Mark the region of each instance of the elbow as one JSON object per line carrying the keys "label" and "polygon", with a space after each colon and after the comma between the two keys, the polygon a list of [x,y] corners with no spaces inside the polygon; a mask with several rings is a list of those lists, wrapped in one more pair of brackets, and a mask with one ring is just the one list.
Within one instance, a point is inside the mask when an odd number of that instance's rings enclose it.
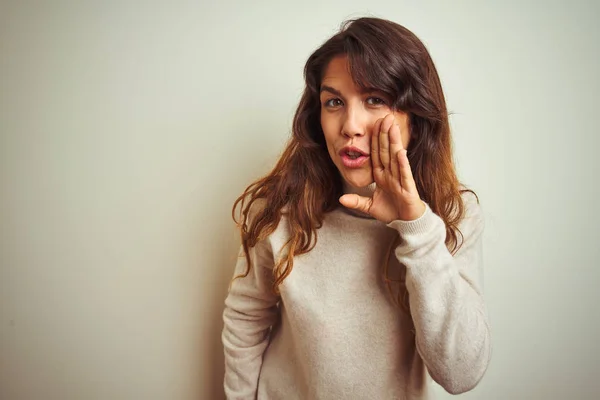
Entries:
{"label": "elbow", "polygon": [[472,390],[476,387],[483,378],[488,368],[491,356],[491,349],[488,337],[484,346],[470,357],[466,357],[452,362],[443,363],[443,367],[437,371],[433,371],[432,378],[450,394],[455,395],[463,394]]}
{"label": "elbow", "polygon": [[479,383],[482,379],[485,373],[487,365],[485,365],[479,368],[473,368],[468,371],[464,371],[460,373],[447,373],[440,377],[432,375],[433,379],[448,393],[454,395],[462,394],[473,390]]}
{"label": "elbow", "polygon": [[441,385],[447,393],[454,395],[459,395],[468,392],[472,390],[476,387],[480,380],[483,375],[479,378],[475,379],[449,380],[451,381],[441,383]]}

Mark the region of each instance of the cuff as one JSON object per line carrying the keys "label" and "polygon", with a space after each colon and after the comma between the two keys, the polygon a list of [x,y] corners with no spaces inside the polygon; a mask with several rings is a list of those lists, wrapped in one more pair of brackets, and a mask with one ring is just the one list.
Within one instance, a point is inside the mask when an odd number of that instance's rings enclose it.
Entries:
{"label": "cuff", "polygon": [[425,201],[424,203],[426,207],[425,211],[422,216],[414,220],[410,221],[395,220],[387,224],[387,226],[398,231],[400,235],[415,234],[419,234],[428,232],[434,229],[435,224],[437,215],[435,215],[429,206]]}

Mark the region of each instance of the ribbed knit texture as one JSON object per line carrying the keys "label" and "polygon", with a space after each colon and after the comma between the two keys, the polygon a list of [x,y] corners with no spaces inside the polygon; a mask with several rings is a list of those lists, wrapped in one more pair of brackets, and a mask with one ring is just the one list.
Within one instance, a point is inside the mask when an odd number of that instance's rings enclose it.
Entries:
{"label": "ribbed knit texture", "polygon": [[[394,221],[386,225],[363,214],[340,207],[326,216],[323,227],[319,229],[317,246],[307,254],[295,257],[293,270],[280,287],[280,296],[272,295],[273,267],[289,234],[287,221],[284,217],[275,232],[251,250],[252,268],[248,276],[234,281],[225,302],[223,340],[225,352],[225,391],[228,399],[302,400],[313,399],[432,399],[428,389],[431,377],[451,393],[461,393],[474,387],[484,374],[489,362],[491,350],[488,320],[482,293],[482,267],[481,246],[484,221],[480,207],[471,193],[463,194],[466,206],[466,216],[459,225],[464,240],[460,249],[453,257],[445,246],[445,224],[428,206],[421,217],[413,221]],[[386,251],[399,234],[401,240],[389,257],[389,276],[404,277],[410,300],[410,316],[393,304],[383,279]],[[246,260],[241,256],[233,273],[237,276],[246,270]]]}

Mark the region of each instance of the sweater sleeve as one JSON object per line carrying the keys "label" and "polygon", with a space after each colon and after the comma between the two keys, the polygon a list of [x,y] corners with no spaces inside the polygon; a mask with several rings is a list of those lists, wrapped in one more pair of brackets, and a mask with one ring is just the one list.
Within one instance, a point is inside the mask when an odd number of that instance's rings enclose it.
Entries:
{"label": "sweater sleeve", "polygon": [[[227,399],[255,399],[257,394],[258,379],[262,364],[263,354],[268,344],[269,329],[277,319],[278,311],[277,305],[278,297],[272,293],[273,275],[273,255],[267,240],[258,243],[255,247],[250,249],[252,267],[248,276],[238,278],[232,281],[225,303],[223,315],[224,327],[222,333],[222,339],[225,357],[225,365],[224,388]],[[247,264],[242,250],[235,268],[234,277],[245,273]]]}
{"label": "sweater sleeve", "polygon": [[[483,376],[488,366],[491,354],[490,329],[482,289],[482,237],[484,221],[480,206],[470,192],[464,195],[466,209],[465,218],[458,224],[463,236],[462,246],[453,256],[444,244],[446,233],[444,221],[427,206],[424,214],[415,221],[393,221],[387,225],[399,232],[402,241],[395,251],[397,260],[407,267],[406,284],[410,302],[410,308],[416,331],[416,346],[433,379],[451,394],[459,394],[473,389]],[[458,244],[462,236],[458,233]]]}

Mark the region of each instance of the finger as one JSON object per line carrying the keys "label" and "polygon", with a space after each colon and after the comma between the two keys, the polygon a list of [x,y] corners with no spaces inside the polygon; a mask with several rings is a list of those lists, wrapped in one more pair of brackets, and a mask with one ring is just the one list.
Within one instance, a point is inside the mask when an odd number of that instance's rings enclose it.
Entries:
{"label": "finger", "polygon": [[404,148],[402,141],[402,135],[401,128],[400,124],[394,122],[390,128],[389,136],[390,138],[390,147],[394,146],[396,151],[400,150]]}
{"label": "finger", "polygon": [[360,196],[356,194],[347,194],[342,196],[341,196],[339,200],[342,205],[348,208],[358,210],[368,214],[372,204],[372,198]]}
{"label": "finger", "polygon": [[409,161],[407,155],[407,151],[404,149],[397,153],[397,157],[400,168],[400,177],[402,188],[412,193],[416,192],[416,185],[414,179]]}
{"label": "finger", "polygon": [[401,141],[401,137],[400,126],[397,124],[393,124],[389,131],[390,145],[390,157],[392,161],[391,164],[391,172],[394,179],[400,186],[400,178],[401,180],[400,172],[399,158],[396,156],[400,150],[404,150]]}
{"label": "finger", "polygon": [[379,155],[379,134],[383,120],[383,119],[378,119],[375,123],[373,128],[373,132],[371,138],[371,160],[374,171],[380,171],[382,168],[381,161]]}
{"label": "finger", "polygon": [[391,158],[390,157],[390,150],[389,131],[393,123],[393,115],[390,114],[385,117],[381,125],[379,136],[379,156],[381,160],[382,168],[389,171]]}

